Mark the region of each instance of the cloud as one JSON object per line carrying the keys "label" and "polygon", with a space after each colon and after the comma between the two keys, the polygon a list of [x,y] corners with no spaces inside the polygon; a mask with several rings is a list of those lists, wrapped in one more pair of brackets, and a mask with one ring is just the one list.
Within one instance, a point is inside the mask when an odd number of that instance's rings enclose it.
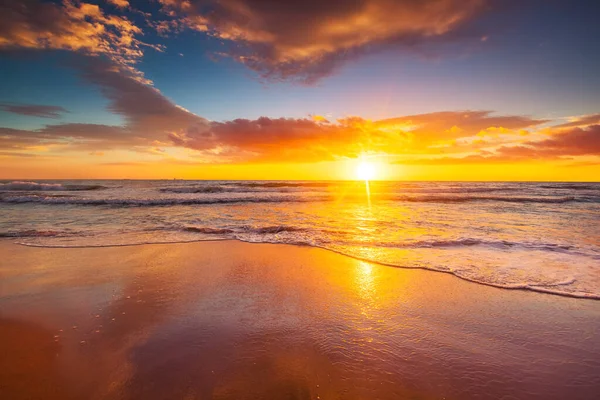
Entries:
{"label": "cloud", "polygon": [[[592,125],[582,128],[577,127],[569,129],[559,128],[548,138],[543,140],[531,141],[510,145],[505,145],[498,147],[492,151],[480,150],[475,154],[451,157],[439,157],[434,154],[430,157],[400,160],[397,164],[444,165],[521,162],[547,160],[571,160],[575,157],[590,156],[600,156],[600,125]],[[573,165],[597,165],[600,161],[587,161],[577,162]]]}
{"label": "cloud", "polygon": [[67,113],[68,111],[64,108],[60,106],[44,105],[25,104],[5,103],[0,103],[0,109],[9,112],[22,115],[39,117],[46,118],[60,118],[62,113]]}
{"label": "cloud", "polygon": [[115,148],[126,148],[144,143],[143,139],[135,136],[125,127],[91,124],[58,124],[48,125],[38,130],[25,130],[5,128],[0,128],[0,150],[46,152],[53,149],[68,150],[83,150],[94,151],[98,149]]}
{"label": "cloud", "polygon": [[440,144],[459,139],[475,137],[480,131],[500,126],[508,136],[521,138],[519,132],[522,128],[540,125],[546,121],[520,116],[495,116],[486,111],[460,111],[424,114],[374,121],[367,120],[359,117],[351,117],[337,120],[333,123],[325,119],[315,118],[272,118],[262,117],[255,120],[239,119],[224,122],[204,121],[200,126],[193,126],[183,131],[170,133],[170,137],[174,144],[205,152],[227,151],[231,154],[237,154],[239,159],[258,161],[290,160],[319,161],[347,157],[356,157],[364,153],[383,153],[395,155],[410,154],[425,154],[449,152],[464,152],[464,148],[440,150]]}
{"label": "cloud", "polygon": [[[143,76],[131,66],[143,56],[143,48],[147,46],[160,50],[159,46],[148,45],[137,38],[143,34],[140,28],[124,16],[106,14],[98,5],[72,0],[64,0],[60,3],[44,2],[36,0],[0,0],[0,49],[6,50],[19,48],[65,50],[91,55],[102,55],[108,58],[122,69],[137,73],[141,80]],[[126,4],[121,0],[115,0],[113,4]]]}
{"label": "cloud", "polygon": [[438,112],[384,119],[376,122],[376,126],[387,129],[399,129],[409,132],[412,137],[417,138],[422,144],[430,144],[436,141],[457,139],[475,136],[483,132],[496,130],[506,132],[517,131],[538,126],[549,121],[522,116],[496,116],[490,111],[449,111],[445,112]]}
{"label": "cloud", "polygon": [[566,128],[579,127],[583,127],[591,125],[596,125],[600,124],[600,113],[596,113],[598,114],[593,114],[581,116],[569,119],[569,122],[565,123],[555,126],[555,128]]}
{"label": "cloud", "polygon": [[103,94],[109,101],[108,109],[124,117],[126,123],[122,126],[114,126],[99,124],[88,124],[74,123],[47,125],[38,130],[25,130],[6,128],[0,128],[0,149],[18,151],[26,150],[56,148],[69,151],[95,151],[111,149],[135,150],[145,146],[156,148],[156,144],[168,139],[167,133],[184,130],[192,125],[199,126],[207,122],[206,120],[178,106],[161,94],[159,90],[142,82],[133,75],[129,75],[120,69],[116,64],[102,59],[80,56],[73,59],[72,66],[78,70],[86,80],[98,86]]}
{"label": "cloud", "polygon": [[[208,162],[212,163],[311,162],[353,158],[366,154],[388,155],[401,164],[439,165],[520,162],[545,159],[564,159],[582,156],[600,156],[600,125],[572,128],[540,129],[546,121],[522,116],[498,116],[486,111],[463,111],[422,114],[372,121],[357,117],[342,118],[332,122],[322,118],[279,118],[237,119],[229,121],[208,121],[172,103],[157,90],[114,70],[109,63],[95,63],[93,68],[82,67],[86,78],[98,85],[110,101],[109,109],[124,116],[126,123],[122,126],[113,126],[90,124],[61,124],[49,125],[37,130],[24,130],[0,128],[0,151],[15,152],[84,151],[88,154],[109,150],[126,150],[170,158],[168,149],[177,147],[190,149],[195,163]],[[524,127],[533,131],[525,137],[521,133]]]}
{"label": "cloud", "polygon": [[125,8],[129,7],[129,1],[127,0],[108,0],[108,2],[116,7],[121,8]]}
{"label": "cloud", "polygon": [[[87,56],[76,56],[71,64],[85,80],[97,86],[109,101],[108,110],[124,117],[125,123],[121,126],[72,123],[47,125],[38,130],[27,130],[0,128],[0,152],[26,153],[83,151],[87,154],[109,150],[126,150],[168,157],[167,147],[180,147],[195,150],[198,161],[207,160],[218,163],[263,162],[307,162],[333,160],[365,154],[385,154],[415,162],[420,159],[425,163],[442,163],[444,157],[456,163],[495,162],[506,160],[522,160],[528,157],[544,158],[599,154],[598,125],[572,128],[556,128],[544,134],[536,132],[548,121],[525,116],[496,115],[489,111],[451,111],[412,115],[373,121],[358,117],[349,117],[331,121],[322,117],[237,119],[229,121],[209,121],[175,104],[154,87],[145,84],[113,62]],[[25,111],[51,114],[58,110],[28,105]],[[526,136],[521,135],[525,129],[534,131]]]}
{"label": "cloud", "polygon": [[121,71],[112,63],[97,59],[92,59],[88,57],[82,57],[75,61],[74,66],[80,71],[84,79],[98,86],[103,94],[110,102],[108,110],[125,117],[127,127],[147,138],[164,139],[163,132],[184,129],[193,124],[200,124],[206,120],[188,111],[169,100],[157,89],[141,82],[133,76],[129,76]]}
{"label": "cloud", "polygon": [[339,64],[358,55],[383,47],[413,46],[447,36],[470,21],[484,9],[488,0],[341,0],[336,1],[306,0],[159,0],[166,12],[190,28],[208,33],[217,38],[233,44],[224,54],[233,58],[260,73],[263,77],[275,79],[297,78],[307,82],[312,82],[331,73]]}
{"label": "cloud", "polygon": [[503,147],[498,150],[500,154],[524,157],[542,157],[565,156],[578,156],[589,155],[600,156],[600,125],[591,125],[584,128],[574,128],[554,134],[549,139],[533,142],[527,142],[520,146],[510,147]]}
{"label": "cloud", "polygon": [[0,151],[0,157],[17,157],[28,158],[37,157],[37,155],[35,154],[28,153],[12,152]]}
{"label": "cloud", "polygon": [[376,129],[364,129],[362,123],[369,123],[363,119],[349,120],[341,120],[334,124],[322,121],[316,121],[311,118],[275,118],[261,117],[255,120],[239,119],[222,122],[213,121],[190,127],[182,132],[169,134],[171,139],[175,145],[202,151],[208,154],[234,157],[232,161],[318,161],[329,160],[344,156],[357,156],[361,153],[378,147],[376,142],[388,135]]}
{"label": "cloud", "polygon": [[503,163],[514,162],[513,158],[489,154],[483,153],[485,154],[474,154],[458,157],[435,157],[411,159],[396,161],[395,164],[410,165],[455,165],[474,164],[497,163]]}

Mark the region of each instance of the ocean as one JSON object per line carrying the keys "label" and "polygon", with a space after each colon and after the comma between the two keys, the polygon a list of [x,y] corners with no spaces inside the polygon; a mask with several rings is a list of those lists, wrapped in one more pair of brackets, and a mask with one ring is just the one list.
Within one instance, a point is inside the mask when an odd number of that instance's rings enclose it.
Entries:
{"label": "ocean", "polygon": [[600,183],[510,182],[434,182],[210,181],[74,180],[72,181],[0,182],[0,237],[26,246],[67,247],[113,246],[234,239],[246,242],[290,244],[319,247],[360,259],[395,267],[426,269],[448,273],[469,281],[503,288],[520,289],[575,297],[600,299]]}

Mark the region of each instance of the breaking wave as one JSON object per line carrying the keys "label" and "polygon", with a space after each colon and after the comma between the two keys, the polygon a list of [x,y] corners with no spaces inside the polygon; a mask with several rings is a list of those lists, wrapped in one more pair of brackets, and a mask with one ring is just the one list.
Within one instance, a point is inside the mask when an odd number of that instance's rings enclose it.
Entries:
{"label": "breaking wave", "polygon": [[600,197],[591,196],[581,197],[570,196],[560,197],[549,196],[529,197],[492,196],[400,196],[395,198],[396,201],[417,202],[451,203],[474,202],[482,201],[493,202],[524,203],[541,203],[558,204],[576,202],[600,202]]}
{"label": "breaking wave", "polygon": [[286,182],[282,181],[280,182],[241,182],[235,183],[239,186],[246,187],[269,188],[301,187],[312,188],[323,187],[327,187],[337,184],[334,182],[300,182],[288,181]]}
{"label": "breaking wave", "polygon": [[299,197],[283,196],[275,197],[249,197],[211,198],[172,198],[162,199],[158,198],[146,199],[90,198],[29,195],[27,196],[5,196],[0,198],[0,202],[9,203],[39,203],[51,205],[71,205],[94,206],[113,206],[132,207],[155,206],[188,205],[232,204],[239,203],[271,203],[294,202],[304,202],[315,201],[315,199],[306,199]]}
{"label": "breaking wave", "polygon": [[188,242],[231,239],[255,243],[278,243],[318,247],[363,260],[395,267],[428,269],[452,274],[469,281],[511,289],[520,289],[587,298],[600,298],[600,279],[596,271],[600,261],[600,243],[595,222],[600,212],[600,184],[543,182],[523,183],[508,182],[486,183],[435,182],[425,183],[397,182],[372,182],[368,202],[364,182],[200,181],[181,182],[159,181],[91,181],[3,181],[0,185],[0,239],[11,239],[31,246],[54,247],[86,247]]}
{"label": "breaking wave", "polygon": [[184,231],[189,232],[194,232],[206,234],[226,234],[233,233],[234,231],[230,229],[220,228],[200,227],[192,226],[188,226],[183,228]]}
{"label": "breaking wave", "polygon": [[215,193],[232,192],[236,189],[219,186],[185,186],[183,187],[171,187],[163,188],[159,189],[160,192],[169,193]]}
{"label": "breaking wave", "polygon": [[31,238],[58,237],[65,236],[78,235],[80,232],[67,231],[45,230],[40,230],[31,229],[27,230],[15,231],[0,232],[0,238]]}
{"label": "breaking wave", "polygon": [[283,232],[295,232],[304,231],[305,229],[299,227],[280,225],[274,226],[255,227],[247,226],[242,226],[236,229],[204,227],[188,226],[184,227],[183,230],[189,232],[196,232],[206,234],[222,234],[245,233],[268,234],[275,234]]}
{"label": "breaking wave", "polygon": [[165,193],[188,194],[193,194],[197,193],[200,194],[204,193],[208,194],[215,193],[252,193],[285,192],[290,191],[282,187],[280,190],[267,190],[263,188],[251,187],[230,186],[218,185],[201,185],[199,186],[193,186],[171,187],[160,188],[159,191]]}
{"label": "breaking wave", "polygon": [[8,183],[0,183],[0,191],[84,191],[104,189],[107,187],[100,185],[78,185],[74,184],[70,185],[65,185],[57,183],[41,183],[25,181],[15,181]]}
{"label": "breaking wave", "polygon": [[597,186],[586,184],[549,184],[547,185],[541,185],[538,187],[545,189],[554,189],[575,190],[600,190],[600,186],[596,185]]}
{"label": "breaking wave", "polygon": [[[21,195],[6,195],[0,196],[0,203],[38,203],[50,205],[114,206],[133,207],[154,206],[187,205],[231,204],[240,203],[257,203],[314,202],[336,200],[335,196],[325,194],[309,196],[298,196],[279,194],[224,197],[185,197],[163,198],[146,198],[142,199],[130,198],[90,198],[62,195],[39,195],[35,194]],[[554,204],[573,203],[600,203],[599,196],[531,197],[487,196],[461,196],[457,195],[447,196],[436,195],[430,196],[384,196],[374,197],[373,200],[421,203],[452,203],[485,202],[528,203]],[[347,201],[364,201],[364,195],[348,195],[343,199]]]}

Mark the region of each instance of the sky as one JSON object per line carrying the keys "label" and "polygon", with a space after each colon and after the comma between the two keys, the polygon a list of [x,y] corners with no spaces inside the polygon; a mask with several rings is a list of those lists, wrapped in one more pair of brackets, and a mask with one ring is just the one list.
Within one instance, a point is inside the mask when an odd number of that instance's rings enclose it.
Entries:
{"label": "sky", "polygon": [[0,0],[0,179],[356,179],[356,165],[369,163],[376,168],[375,178],[401,180],[521,180],[598,181],[600,176],[600,72],[600,2],[584,0],[218,0],[82,1]]}

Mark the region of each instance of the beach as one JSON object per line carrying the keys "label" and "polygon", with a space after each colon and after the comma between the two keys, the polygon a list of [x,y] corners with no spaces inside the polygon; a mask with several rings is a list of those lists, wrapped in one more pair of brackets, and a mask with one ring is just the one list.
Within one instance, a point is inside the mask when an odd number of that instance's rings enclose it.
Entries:
{"label": "beach", "polygon": [[231,240],[192,243],[78,248],[41,248],[21,246],[5,238],[0,244],[0,397],[8,399],[387,399],[592,399],[600,392],[600,302],[521,290],[500,289],[466,281],[449,274],[418,269],[396,268],[362,261],[319,248],[278,244],[252,244]]}

